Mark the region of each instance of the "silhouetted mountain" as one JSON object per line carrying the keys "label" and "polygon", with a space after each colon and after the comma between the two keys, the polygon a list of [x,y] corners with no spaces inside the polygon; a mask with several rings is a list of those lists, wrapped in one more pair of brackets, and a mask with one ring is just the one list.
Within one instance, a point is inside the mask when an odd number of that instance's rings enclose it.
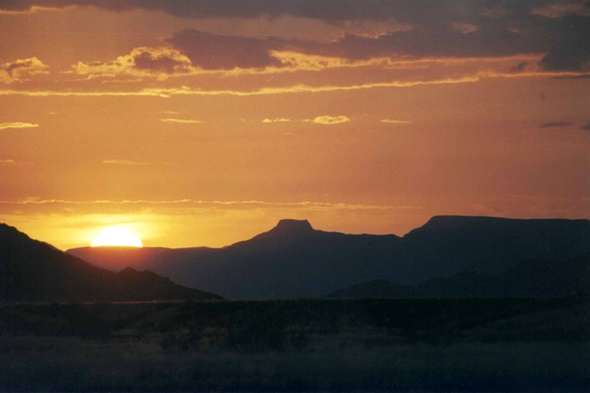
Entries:
{"label": "silhouetted mountain", "polygon": [[33,240],[14,228],[0,223],[0,301],[29,300],[52,301],[82,300],[93,301],[130,301],[153,300],[210,299],[222,299],[219,296],[174,284],[171,280],[148,271],[139,272],[129,267],[118,273],[96,267],[71,255],[65,253],[45,243]]}
{"label": "silhouetted mountain", "polygon": [[458,298],[473,297],[552,297],[567,296],[576,293],[590,293],[590,253],[586,253],[578,257],[561,262],[553,262],[546,260],[534,260],[522,262],[497,276],[492,276],[476,272],[462,272],[448,278],[440,277],[430,279],[420,285],[414,287],[398,285],[386,280],[375,280],[336,291],[325,296],[327,298],[385,298],[430,297],[454,297]]}
{"label": "silhouetted mountain", "polygon": [[491,275],[499,275],[524,260],[545,259],[552,261],[562,261],[590,250],[590,220],[524,220],[482,217],[435,216],[422,227],[412,231],[402,238],[394,235],[352,235],[314,230],[307,221],[281,220],[276,227],[249,240],[218,249],[208,248],[162,249],[124,249],[80,248],[67,251],[72,254],[101,267],[117,270],[125,266],[152,270],[183,285],[200,288],[232,298],[288,298],[323,295],[343,288],[377,279],[384,279],[406,286],[414,286],[434,277],[449,277],[462,272],[477,271]]}

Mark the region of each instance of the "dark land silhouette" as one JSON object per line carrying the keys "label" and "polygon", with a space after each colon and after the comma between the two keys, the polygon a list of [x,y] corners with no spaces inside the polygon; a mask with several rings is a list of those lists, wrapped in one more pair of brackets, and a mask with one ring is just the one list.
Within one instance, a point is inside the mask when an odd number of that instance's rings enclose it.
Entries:
{"label": "dark land silhouette", "polygon": [[180,286],[168,279],[149,271],[139,272],[132,268],[126,268],[117,273],[96,267],[71,255],[65,253],[46,243],[34,240],[14,228],[0,223],[0,301],[150,301],[154,300],[221,299],[218,295]]}
{"label": "dark land silhouette", "polygon": [[581,296],[549,299],[394,299],[326,300],[321,299],[168,303],[0,305],[0,391],[276,391],[314,391],[491,392],[584,392],[588,387],[589,299]]}
{"label": "dark land silhouette", "polygon": [[[132,265],[117,272],[97,267],[2,224],[0,230],[0,391],[428,391],[583,392],[590,386],[587,363],[590,337],[588,282],[588,220],[512,220],[442,217],[405,236],[346,235],[313,230],[307,221],[283,220],[277,227],[250,240],[221,249],[107,248],[80,249],[100,258],[102,266]],[[167,261],[175,275],[187,274],[192,281],[199,271],[222,288],[233,283],[240,283],[239,293],[265,294],[283,279],[289,294],[323,292],[348,282],[385,273],[405,272],[405,284],[393,284],[385,278],[330,294],[335,299],[315,298],[284,300],[213,301],[220,296],[182,287],[149,271],[136,271],[147,266],[162,266]],[[411,284],[420,277],[430,277],[420,284]]]}
{"label": "dark land silhouette", "polygon": [[325,296],[327,298],[404,298],[427,297],[468,298],[499,297],[560,297],[588,293],[590,289],[590,253],[586,253],[578,257],[561,262],[553,262],[546,260],[534,260],[522,262],[498,275],[493,276],[477,272],[462,272],[447,278],[443,277],[433,278],[417,286],[405,286],[393,283],[387,280],[375,280],[339,290]]}
{"label": "dark land silhouette", "polygon": [[[553,269],[546,264],[559,263],[579,256],[590,250],[590,220],[540,219],[527,220],[484,217],[435,216],[424,225],[401,237],[393,235],[354,235],[314,230],[308,221],[281,220],[276,227],[251,239],[218,249],[204,247],[175,249],[159,248],[89,247],[72,249],[67,252],[98,266],[115,270],[130,266],[140,270],[149,269],[180,284],[216,293],[228,298],[290,298],[323,296],[342,289],[376,280],[386,280],[400,286],[400,296],[408,296],[408,287],[425,285],[427,296],[493,296],[496,292],[508,296],[535,296],[558,295],[569,292],[570,288],[557,287],[555,291],[539,289],[493,289],[493,277],[504,274],[523,263],[533,270]],[[477,281],[490,281],[488,294],[479,291]],[[469,289],[469,275],[473,276],[473,290]],[[457,283],[455,289],[444,289],[453,282]],[[506,285],[517,278],[504,277]],[[524,272],[524,266],[513,273]]]}

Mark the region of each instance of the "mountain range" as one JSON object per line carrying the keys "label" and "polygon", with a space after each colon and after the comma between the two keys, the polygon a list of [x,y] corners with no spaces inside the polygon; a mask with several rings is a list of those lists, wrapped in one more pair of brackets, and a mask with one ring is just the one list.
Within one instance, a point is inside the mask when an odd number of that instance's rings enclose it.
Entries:
{"label": "mountain range", "polygon": [[71,255],[65,253],[46,243],[34,240],[16,229],[4,224],[0,224],[0,301],[140,301],[163,300],[215,300],[222,299],[220,296],[194,289],[183,287],[174,283],[169,279],[148,271],[139,272],[129,266],[118,273],[97,267]]}
{"label": "mountain range", "polygon": [[276,227],[251,239],[222,248],[203,247],[174,249],[164,248],[87,247],[68,250],[67,252],[100,267],[117,271],[128,266],[140,270],[149,269],[182,285],[217,293],[228,298],[289,298],[322,296],[342,289],[376,280],[385,280],[403,288],[420,286],[431,280],[458,280],[457,274],[476,274],[470,282],[475,283],[484,277],[508,274],[521,263],[540,264],[548,264],[562,262],[590,251],[590,220],[538,219],[528,220],[487,217],[435,216],[424,225],[401,237],[393,235],[355,235],[315,230],[307,220],[281,220]]}

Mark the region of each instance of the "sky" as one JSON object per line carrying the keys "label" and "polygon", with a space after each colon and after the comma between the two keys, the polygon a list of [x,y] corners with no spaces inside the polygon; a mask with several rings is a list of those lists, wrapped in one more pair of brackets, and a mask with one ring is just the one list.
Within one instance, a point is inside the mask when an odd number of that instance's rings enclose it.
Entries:
{"label": "sky", "polygon": [[87,246],[102,229],[117,224],[136,233],[146,246],[182,247],[201,246],[222,247],[271,229],[282,218],[308,219],[314,228],[328,231],[403,235],[435,215],[466,215],[523,218],[590,218],[590,5],[589,1],[497,0],[414,1],[348,0],[174,0],[0,0],[0,221],[62,249]]}

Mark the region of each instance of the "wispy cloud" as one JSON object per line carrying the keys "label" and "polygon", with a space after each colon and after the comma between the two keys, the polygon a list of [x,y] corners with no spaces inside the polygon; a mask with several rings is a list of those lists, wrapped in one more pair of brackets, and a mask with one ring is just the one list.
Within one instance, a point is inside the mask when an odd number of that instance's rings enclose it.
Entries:
{"label": "wispy cloud", "polygon": [[[63,97],[101,97],[105,96],[122,97],[128,96],[168,98],[172,96],[186,95],[207,96],[221,96],[225,95],[243,97],[251,96],[289,94],[317,93],[343,91],[349,91],[382,88],[406,88],[430,85],[437,85],[471,83],[477,82],[484,78],[509,77],[547,77],[548,73],[499,74],[488,72],[454,78],[447,78],[419,81],[403,81],[397,80],[386,82],[369,83],[356,85],[335,85],[313,86],[301,84],[284,87],[267,87],[249,91],[233,90],[210,90],[194,89],[186,86],[169,88],[148,88],[136,91],[77,91],[55,90],[0,90],[0,96],[16,95],[42,97],[58,96]],[[554,76],[574,75],[570,73],[559,72],[552,75]]]}
{"label": "wispy cloud", "polygon": [[547,123],[544,123],[540,125],[539,124],[539,128],[554,128],[565,127],[570,126],[574,124],[573,122],[551,122]]}
{"label": "wispy cloud", "polygon": [[395,124],[411,124],[411,121],[401,120],[400,120],[382,119],[381,121],[382,123]]}
{"label": "wispy cloud", "polygon": [[132,161],[126,160],[106,160],[102,161],[103,164],[116,165],[149,165],[149,163]]}
{"label": "wispy cloud", "polygon": [[588,123],[582,126],[581,129],[583,130],[590,131],[590,122],[588,122]]}
{"label": "wispy cloud", "polygon": [[49,74],[49,67],[41,62],[40,60],[35,57],[20,60],[18,60],[0,65],[0,81],[9,84],[15,82],[22,82],[27,75]]}
{"label": "wispy cloud", "polygon": [[167,118],[165,119],[160,119],[160,121],[168,123],[188,124],[192,124],[203,123],[203,121],[195,120],[177,119],[171,118]]}
{"label": "wispy cloud", "polygon": [[313,119],[313,123],[320,124],[324,124],[328,125],[339,124],[349,122],[351,121],[351,119],[345,116],[319,116]]}
{"label": "wispy cloud", "polygon": [[40,97],[49,97],[53,96],[66,97],[101,97],[105,96],[120,97],[131,96],[168,98],[172,96],[192,95],[201,96],[235,96],[242,97],[267,95],[316,93],[361,90],[383,88],[406,88],[430,85],[437,85],[475,83],[482,79],[495,78],[512,78],[516,77],[545,78],[550,75],[555,76],[570,76],[578,74],[567,72],[544,73],[534,72],[517,74],[507,73],[479,72],[480,73],[453,78],[445,78],[429,80],[418,80],[408,81],[396,80],[392,81],[350,85],[335,85],[313,86],[301,84],[284,87],[267,87],[249,91],[235,90],[210,90],[194,89],[186,86],[167,88],[147,88],[136,91],[78,91],[56,90],[0,90],[0,96],[18,95]]}
{"label": "wispy cloud", "polygon": [[14,165],[18,163],[15,160],[11,159],[1,159],[0,161],[0,165]]}
{"label": "wispy cloud", "polygon": [[7,123],[0,123],[0,130],[2,129],[17,128],[32,128],[39,127],[39,124],[28,123],[20,122],[11,122]]}
{"label": "wispy cloud", "polygon": [[0,9],[0,14],[14,15],[35,13],[41,11],[61,11],[73,8],[75,6],[67,5],[62,5],[63,8],[59,7],[47,7],[32,5],[28,4],[23,7],[19,7],[21,6],[16,4],[11,4],[14,8],[8,7],[8,9]]}
{"label": "wispy cloud", "polygon": [[[140,92],[136,92],[136,95],[168,97],[174,95],[223,95],[246,96],[269,95],[292,93],[311,93],[360,90],[378,88],[401,87],[411,87],[427,85],[454,84],[460,83],[479,82],[480,76],[474,75],[457,78],[447,78],[434,80],[420,81],[398,81],[371,83],[356,85],[347,85],[337,86],[333,85],[317,86],[312,86],[300,84],[286,87],[267,87],[256,90],[250,91],[220,90],[206,90],[194,89],[184,86],[180,88],[155,88],[145,89]],[[500,75],[484,75],[491,77]]]}
{"label": "wispy cloud", "polygon": [[259,206],[282,208],[300,208],[313,210],[322,209],[368,210],[414,209],[419,209],[423,208],[419,206],[397,205],[376,205],[305,201],[297,202],[272,202],[256,200],[232,201],[182,199],[174,200],[119,200],[121,201],[107,200],[73,201],[69,200],[51,199],[43,199],[32,198],[28,199],[15,201],[0,201],[0,204],[9,205],[40,205],[51,204],[74,205],[200,205],[223,206],[234,206],[238,207]]}
{"label": "wispy cloud", "polygon": [[116,60],[109,63],[95,62],[87,63],[79,62],[71,67],[71,70],[63,72],[86,76],[90,79],[101,77],[111,78],[116,76],[125,75],[137,77],[154,77],[160,80],[166,80],[169,76],[180,75],[185,75],[197,72],[197,70],[192,67],[191,62],[187,57],[177,50],[166,47],[153,48],[147,47],[140,47],[133,49],[129,55],[119,56]]}
{"label": "wispy cloud", "polygon": [[271,119],[267,118],[262,121],[264,123],[268,123],[285,122],[289,122],[292,120],[284,118]]}

